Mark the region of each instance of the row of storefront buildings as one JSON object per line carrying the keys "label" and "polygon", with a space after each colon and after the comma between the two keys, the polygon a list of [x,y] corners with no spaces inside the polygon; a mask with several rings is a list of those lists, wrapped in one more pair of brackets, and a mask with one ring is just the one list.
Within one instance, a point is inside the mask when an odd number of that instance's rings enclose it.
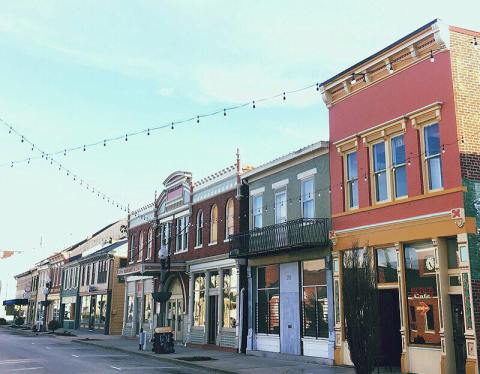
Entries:
{"label": "row of storefront buildings", "polygon": [[[27,305],[27,322],[42,325],[46,309],[49,319],[59,319],[66,328],[83,328],[134,337],[143,331],[150,335],[157,326],[171,326],[177,343],[214,345],[251,354],[286,354],[307,356],[329,364],[351,364],[343,314],[342,279],[344,253],[357,246],[374,254],[380,308],[378,346],[378,364],[402,368],[402,372],[435,373],[478,373],[480,326],[480,53],[476,46],[480,33],[441,24],[436,19],[317,86],[329,111],[330,140],[317,142],[256,167],[241,165],[238,151],[235,164],[197,181],[189,171],[175,171],[165,179],[159,195],[150,203],[88,239],[37,264],[32,270],[18,275],[19,300]],[[96,236],[101,243],[91,242]]]}

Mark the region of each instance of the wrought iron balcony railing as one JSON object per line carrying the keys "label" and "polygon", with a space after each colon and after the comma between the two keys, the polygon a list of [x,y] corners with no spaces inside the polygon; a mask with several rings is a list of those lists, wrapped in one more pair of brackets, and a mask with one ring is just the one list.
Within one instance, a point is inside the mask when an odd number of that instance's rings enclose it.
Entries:
{"label": "wrought iron balcony railing", "polygon": [[329,237],[329,219],[325,218],[321,218],[307,219],[303,218],[248,231],[230,236],[230,257],[232,258],[257,256],[280,251],[301,247],[305,248],[317,246],[325,246],[330,244]]}

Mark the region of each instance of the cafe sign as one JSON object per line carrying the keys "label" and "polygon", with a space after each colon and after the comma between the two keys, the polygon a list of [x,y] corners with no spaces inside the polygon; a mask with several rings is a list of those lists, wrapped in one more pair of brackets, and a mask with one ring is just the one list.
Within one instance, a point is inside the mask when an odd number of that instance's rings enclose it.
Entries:
{"label": "cafe sign", "polygon": [[414,297],[412,298],[419,299],[423,299],[430,298],[434,297],[434,292],[433,287],[413,287],[411,288],[410,289],[410,295]]}

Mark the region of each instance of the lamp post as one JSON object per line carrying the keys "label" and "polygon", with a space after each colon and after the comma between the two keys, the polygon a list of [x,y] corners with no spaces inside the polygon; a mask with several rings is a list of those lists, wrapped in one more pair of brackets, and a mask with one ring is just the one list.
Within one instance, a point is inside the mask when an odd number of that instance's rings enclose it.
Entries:
{"label": "lamp post", "polygon": [[43,294],[45,295],[44,302],[44,307],[43,324],[42,331],[47,331],[47,315],[48,301],[47,299],[50,292],[51,285],[51,281],[49,279],[45,284],[45,286],[43,290]]}

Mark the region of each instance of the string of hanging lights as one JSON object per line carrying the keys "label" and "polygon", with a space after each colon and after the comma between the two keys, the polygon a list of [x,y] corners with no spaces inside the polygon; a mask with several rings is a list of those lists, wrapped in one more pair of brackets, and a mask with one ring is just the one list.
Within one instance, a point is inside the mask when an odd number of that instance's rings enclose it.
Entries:
{"label": "string of hanging lights", "polygon": [[[129,211],[128,205],[119,202],[111,197],[82,177],[77,173],[74,172],[58,161],[51,155],[49,155],[31,141],[24,135],[18,131],[15,127],[8,123],[2,118],[0,118],[0,124],[8,128],[8,133],[15,135],[21,139],[21,143],[28,144],[32,151],[37,151],[41,156],[38,158],[43,159],[55,168],[60,172],[68,177],[72,178],[73,182],[77,183],[85,188],[109,204],[116,207],[125,212]],[[12,162],[8,165],[13,168],[16,162]],[[27,162],[30,163],[31,159],[29,158]]]}
{"label": "string of hanging lights", "polygon": [[[251,106],[254,110],[258,104],[280,98],[285,102],[287,95],[293,94],[309,90],[315,87],[316,91],[320,90],[320,83],[314,83],[300,88],[282,92],[277,94],[249,101],[233,106],[223,108],[207,113],[195,115],[180,120],[172,121],[163,124],[142,129],[134,132],[130,132],[92,142],[69,147],[64,147],[56,151],[42,154],[41,156],[29,157],[0,164],[0,167],[5,166],[33,162],[31,161],[42,159],[44,155],[49,157],[54,156],[63,155],[64,157],[69,155],[73,152],[80,151],[86,152],[89,148],[105,148],[109,143],[122,141],[127,142],[134,137],[142,135],[149,136],[160,130],[168,129],[175,130],[175,126],[190,124],[200,124],[200,120],[206,118],[223,114],[224,117],[227,117],[227,113],[236,110]],[[9,127],[9,133],[15,133]]]}

